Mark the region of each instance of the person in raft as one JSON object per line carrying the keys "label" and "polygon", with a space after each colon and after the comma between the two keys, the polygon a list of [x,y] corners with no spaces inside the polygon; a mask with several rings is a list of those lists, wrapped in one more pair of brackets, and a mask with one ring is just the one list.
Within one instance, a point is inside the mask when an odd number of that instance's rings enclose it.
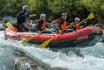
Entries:
{"label": "person in raft", "polygon": [[75,30],[80,30],[78,29],[82,28],[80,21],[80,19],[81,18],[77,17],[75,19]]}
{"label": "person in raft", "polygon": [[26,21],[28,17],[32,17],[37,15],[35,14],[29,15],[27,11],[28,6],[27,5],[23,5],[22,8],[22,10],[18,13],[16,19],[17,17],[17,27],[19,30],[20,31],[24,31],[22,32],[26,31],[30,30],[26,27]]}
{"label": "person in raft", "polygon": [[46,23],[47,25],[46,19],[46,15],[45,14],[41,14],[40,17],[40,18],[37,25],[37,30],[40,32],[46,29]]}
{"label": "person in raft", "polygon": [[67,26],[67,21],[66,23],[67,15],[66,13],[62,13],[61,18],[59,22],[59,30],[60,28],[59,32],[61,32],[65,31],[65,30]]}

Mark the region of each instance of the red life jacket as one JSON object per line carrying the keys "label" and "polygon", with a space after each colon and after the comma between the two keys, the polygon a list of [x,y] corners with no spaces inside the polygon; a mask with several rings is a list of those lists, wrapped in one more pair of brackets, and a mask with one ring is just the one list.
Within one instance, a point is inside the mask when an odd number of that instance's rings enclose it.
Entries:
{"label": "red life jacket", "polygon": [[80,23],[76,23],[76,30],[80,29]]}
{"label": "red life jacket", "polygon": [[46,27],[46,22],[44,22],[43,24],[42,22],[41,28],[43,31]]}
{"label": "red life jacket", "polygon": [[60,25],[60,29],[63,30],[67,27],[67,24],[65,20],[64,23]]}

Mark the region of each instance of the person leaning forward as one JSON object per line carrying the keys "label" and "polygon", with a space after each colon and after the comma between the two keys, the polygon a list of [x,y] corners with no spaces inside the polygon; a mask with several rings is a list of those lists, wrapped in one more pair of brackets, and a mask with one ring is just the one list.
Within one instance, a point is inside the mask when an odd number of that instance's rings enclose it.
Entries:
{"label": "person leaning forward", "polygon": [[28,17],[32,17],[37,15],[35,14],[29,15],[27,11],[28,6],[27,5],[23,5],[22,8],[22,10],[18,13],[16,19],[17,17],[17,26],[20,32],[21,31],[28,31],[29,30],[26,26],[26,20]]}

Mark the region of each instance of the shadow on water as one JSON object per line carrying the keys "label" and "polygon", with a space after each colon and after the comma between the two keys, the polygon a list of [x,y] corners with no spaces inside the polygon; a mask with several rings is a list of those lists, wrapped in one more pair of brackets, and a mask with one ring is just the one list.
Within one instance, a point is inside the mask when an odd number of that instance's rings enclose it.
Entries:
{"label": "shadow on water", "polygon": [[76,47],[73,48],[69,47],[71,48],[67,48],[57,49],[59,48],[51,49],[51,50],[55,52],[61,52],[67,55],[67,56],[71,56],[76,55],[83,58],[84,56],[82,53],[81,55],[80,48],[74,48]]}
{"label": "shadow on water", "polygon": [[[96,45],[99,41],[100,40],[102,35],[97,35],[94,37],[96,38],[91,41],[85,42],[77,45],[77,46],[66,48],[51,48],[49,49],[55,52],[61,52],[67,55],[68,56],[76,55],[76,56],[84,58],[84,57],[85,53],[92,51],[94,47],[96,51]],[[87,52],[83,53],[83,50],[87,50],[85,51]],[[90,51],[87,51],[88,50],[90,49]],[[102,47],[102,44],[101,45]],[[95,51],[94,52],[95,54]]]}

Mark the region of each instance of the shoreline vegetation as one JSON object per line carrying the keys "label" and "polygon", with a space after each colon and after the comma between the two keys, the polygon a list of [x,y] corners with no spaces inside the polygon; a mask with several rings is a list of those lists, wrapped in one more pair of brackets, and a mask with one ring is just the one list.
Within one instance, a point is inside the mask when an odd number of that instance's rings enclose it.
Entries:
{"label": "shoreline vegetation", "polygon": [[0,3],[1,3],[0,6],[1,11],[0,12],[0,20],[1,20],[6,16],[11,16],[15,18],[17,14],[21,9],[21,5],[22,7],[25,3],[26,4],[29,6],[28,10],[29,8],[29,13],[31,14],[36,13],[37,15],[37,17],[32,18],[35,19],[39,18],[39,16],[41,13],[45,13],[47,15],[47,19],[51,19],[53,20],[57,18],[60,13],[64,12],[68,13],[68,17],[67,21],[70,23],[71,22],[73,22],[75,17],[80,17],[81,19],[82,20],[86,18],[90,12],[94,12],[95,18],[91,20],[88,20],[88,22],[94,24],[92,23],[96,24],[94,23],[100,24],[100,27],[101,25],[103,29],[104,27],[104,10],[103,12],[104,8],[104,0],[98,0],[100,1],[94,0],[1,0]]}

